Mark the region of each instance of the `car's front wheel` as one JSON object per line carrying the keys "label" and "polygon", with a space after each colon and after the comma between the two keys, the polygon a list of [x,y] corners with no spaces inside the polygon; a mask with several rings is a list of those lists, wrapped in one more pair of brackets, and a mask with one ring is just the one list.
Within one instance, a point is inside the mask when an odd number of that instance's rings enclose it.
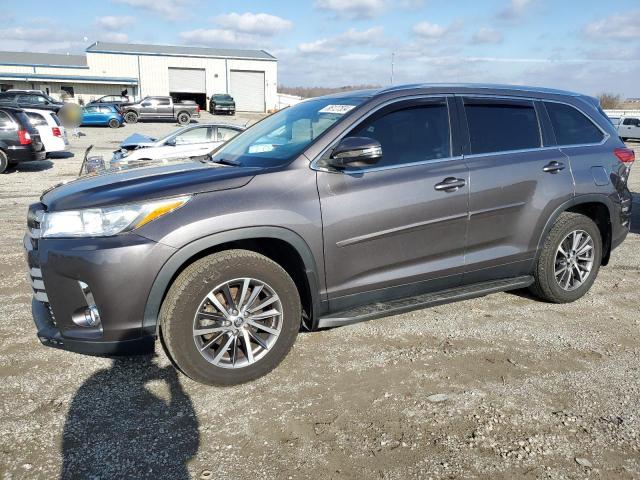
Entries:
{"label": "car's front wheel", "polygon": [[283,360],[295,341],[301,323],[301,306],[298,292],[294,282],[282,267],[265,256],[246,250],[230,250],[213,254],[198,260],[186,268],[173,283],[162,306],[160,317],[161,334],[168,354],[182,372],[193,379],[205,384],[225,386],[243,383],[265,375]]}
{"label": "car's front wheel", "polygon": [[566,303],[574,301],[586,294],[593,284],[598,273],[602,258],[602,238],[599,228],[589,217],[576,213],[566,212],[561,214],[550,231],[541,250],[534,272],[535,283],[529,288],[535,295],[545,300],[555,303]]}

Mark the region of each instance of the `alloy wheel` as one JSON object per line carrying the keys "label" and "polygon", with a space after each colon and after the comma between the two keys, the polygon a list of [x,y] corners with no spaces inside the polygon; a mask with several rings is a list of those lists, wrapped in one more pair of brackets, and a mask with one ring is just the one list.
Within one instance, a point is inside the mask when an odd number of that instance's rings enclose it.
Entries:
{"label": "alloy wheel", "polygon": [[592,238],[588,233],[583,230],[576,230],[569,233],[560,244],[556,252],[554,273],[558,285],[563,289],[567,291],[572,291],[578,288],[586,281],[590,274],[594,263],[594,243]]}
{"label": "alloy wheel", "polygon": [[269,352],[276,342],[281,331],[283,323],[283,310],[281,301],[273,288],[264,282],[253,278],[239,278],[217,285],[202,301],[195,315],[193,325],[193,336],[197,349],[207,361],[218,367],[225,368],[242,368],[257,362]]}

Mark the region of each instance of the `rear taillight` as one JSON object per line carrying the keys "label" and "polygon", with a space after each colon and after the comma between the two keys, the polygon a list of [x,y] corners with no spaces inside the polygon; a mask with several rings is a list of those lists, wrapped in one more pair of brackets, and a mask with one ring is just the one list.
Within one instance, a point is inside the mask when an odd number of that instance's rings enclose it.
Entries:
{"label": "rear taillight", "polygon": [[628,164],[632,164],[635,160],[635,154],[634,150],[627,148],[616,148],[614,151],[615,156],[623,163]]}
{"label": "rear taillight", "polygon": [[52,132],[55,137],[62,137],[62,134],[60,128],[56,127],[52,127]]}
{"label": "rear taillight", "polygon": [[18,130],[18,135],[19,141],[21,145],[27,145],[32,143],[31,137],[27,130],[23,129],[19,129],[21,130]]}
{"label": "rear taillight", "polygon": [[201,109],[198,104],[196,107],[196,113],[197,113],[199,114],[201,110]]}

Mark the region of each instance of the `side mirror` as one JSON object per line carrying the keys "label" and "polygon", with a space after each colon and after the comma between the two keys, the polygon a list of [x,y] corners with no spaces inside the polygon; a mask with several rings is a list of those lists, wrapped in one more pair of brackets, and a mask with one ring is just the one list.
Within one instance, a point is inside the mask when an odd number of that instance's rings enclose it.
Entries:
{"label": "side mirror", "polygon": [[170,146],[176,146],[177,143],[175,138],[171,138],[165,142],[165,145]]}
{"label": "side mirror", "polygon": [[328,161],[328,165],[335,168],[340,169],[348,167],[363,167],[375,164],[382,159],[382,149],[381,145],[377,140],[367,137],[346,137],[334,148]]}

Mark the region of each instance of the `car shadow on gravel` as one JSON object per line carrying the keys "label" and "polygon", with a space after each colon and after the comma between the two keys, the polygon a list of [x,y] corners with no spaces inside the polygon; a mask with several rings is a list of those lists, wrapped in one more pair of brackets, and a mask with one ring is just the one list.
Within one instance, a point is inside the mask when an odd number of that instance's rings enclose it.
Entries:
{"label": "car shadow on gravel", "polygon": [[10,166],[7,170],[6,173],[19,172],[37,172],[47,170],[53,168],[53,162],[46,160],[36,161],[26,162],[20,163],[14,166]]}
{"label": "car shadow on gravel", "polygon": [[187,463],[198,451],[200,442],[197,418],[191,401],[180,384],[176,370],[172,366],[160,367],[156,363],[152,355],[114,359],[109,368],[98,371],[83,383],[72,400],[65,424],[62,442],[63,464],[60,479],[81,478],[120,479],[125,478],[188,479]]}

